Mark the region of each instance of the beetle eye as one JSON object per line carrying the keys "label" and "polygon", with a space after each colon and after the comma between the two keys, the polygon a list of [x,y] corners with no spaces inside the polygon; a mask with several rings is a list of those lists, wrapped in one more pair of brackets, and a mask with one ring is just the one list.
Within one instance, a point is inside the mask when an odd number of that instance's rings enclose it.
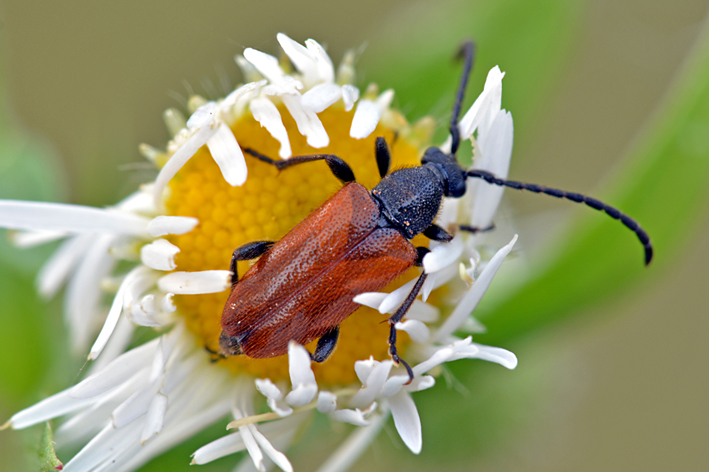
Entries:
{"label": "beetle eye", "polygon": [[445,166],[448,174],[448,186],[446,196],[450,197],[459,198],[465,194],[466,190],[466,184],[465,180],[466,176],[463,172],[460,167],[451,165]]}

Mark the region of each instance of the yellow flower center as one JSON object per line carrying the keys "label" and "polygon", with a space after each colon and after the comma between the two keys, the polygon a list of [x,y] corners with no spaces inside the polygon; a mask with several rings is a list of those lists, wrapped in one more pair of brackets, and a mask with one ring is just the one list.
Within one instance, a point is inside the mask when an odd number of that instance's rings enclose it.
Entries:
{"label": "yellow flower center", "polygon": [[[166,204],[169,215],[198,217],[199,225],[188,234],[170,237],[171,242],[181,249],[176,259],[179,271],[228,270],[233,249],[255,240],[279,240],[295,225],[340,189],[342,185],[332,174],[324,162],[305,163],[278,172],[274,167],[247,155],[248,179],[242,187],[231,187],[223,178],[205,145],[171,181],[171,195]],[[289,134],[293,155],[328,153],[338,155],[350,165],[359,183],[370,189],[380,181],[374,151],[375,138],[381,136],[389,143],[392,155],[392,169],[420,164],[421,150],[403,137],[407,133],[399,133],[380,124],[368,138],[359,140],[348,136],[354,112],[345,112],[342,107],[333,106],[318,115],[330,138],[330,146],[320,149],[309,147],[287,111],[281,110],[284,124]],[[351,384],[356,381],[354,362],[371,356],[378,360],[388,359],[388,325],[386,316],[373,309],[362,307],[341,324],[340,335],[336,350],[325,363],[312,365],[319,384],[335,386]],[[215,294],[177,296],[174,303],[185,317],[187,326],[209,349],[216,350],[221,329],[220,319],[229,291]],[[276,160],[281,145],[247,113],[231,129],[242,148],[251,148]],[[236,372],[245,372],[260,378],[268,377],[275,381],[288,378],[288,356],[266,359],[251,359],[244,356],[236,356],[218,361]],[[397,287],[419,274],[417,269],[412,269],[386,288],[386,292]],[[241,276],[248,270],[252,262],[238,262],[238,271]],[[409,340],[403,332],[397,343],[402,353]],[[415,245],[427,245],[427,240],[422,237],[413,241]],[[408,128],[403,118],[395,116],[400,122],[402,129]],[[313,352],[316,341],[305,347]]]}

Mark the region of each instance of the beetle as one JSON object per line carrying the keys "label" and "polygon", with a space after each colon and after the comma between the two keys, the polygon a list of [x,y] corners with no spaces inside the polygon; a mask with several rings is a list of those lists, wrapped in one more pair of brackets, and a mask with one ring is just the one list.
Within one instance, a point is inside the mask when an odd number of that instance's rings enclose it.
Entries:
{"label": "beetle", "polygon": [[[451,148],[449,154],[436,147],[427,148],[419,166],[389,172],[391,156],[386,141],[380,137],[375,141],[375,156],[381,180],[370,192],[357,182],[349,165],[337,156],[326,154],[295,156],[287,160],[276,161],[252,149],[243,149],[247,153],[281,170],[308,162],[324,160],[333,174],[346,185],[297,225],[279,241],[254,241],[237,248],[231,258],[232,288],[222,314],[218,355],[223,356],[245,355],[251,358],[268,358],[286,354],[291,340],[304,345],[318,338],[317,348],[310,358],[316,362],[323,362],[331,355],[337,343],[340,324],[360,306],[352,300],[358,293],[378,291],[413,266],[422,266],[423,257],[430,251],[425,247],[414,247],[410,240],[421,233],[432,240],[448,243],[454,237],[434,222],[444,197],[461,198],[466,192],[466,178],[479,178],[490,184],[545,194],[585,204],[618,220],[636,234],[644,248],[646,265],[651,262],[653,251],[648,234],[631,218],[603,202],[580,194],[499,178],[485,170],[465,170],[457,161],[456,154],[460,141],[458,122],[466,86],[473,65],[474,47],[472,42],[466,42],[461,50],[464,60],[464,68],[454,103],[450,124]],[[402,319],[416,298],[427,276],[422,273],[401,306],[390,318],[389,353],[395,364],[402,363],[413,380],[411,367],[397,354],[395,324]],[[237,261],[257,259],[256,263],[239,279],[237,271]],[[485,229],[460,226],[460,229],[474,232]]]}

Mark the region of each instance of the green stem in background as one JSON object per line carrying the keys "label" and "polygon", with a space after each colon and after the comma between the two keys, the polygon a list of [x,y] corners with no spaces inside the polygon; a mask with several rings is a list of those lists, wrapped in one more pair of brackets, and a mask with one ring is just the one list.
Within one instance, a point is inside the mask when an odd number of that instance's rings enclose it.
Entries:
{"label": "green stem in background", "polygon": [[580,312],[584,307],[627,291],[636,281],[659,276],[686,242],[706,212],[709,183],[709,28],[706,21],[704,28],[677,79],[639,140],[616,173],[603,198],[638,220],[651,236],[655,249],[655,259],[648,269],[642,266],[642,249],[636,239],[618,224],[605,216],[586,211],[581,214],[546,255],[546,262],[532,265],[533,274],[514,288],[493,285],[488,296],[493,302],[480,314],[489,334],[477,338],[486,343],[497,344]]}
{"label": "green stem in background", "polygon": [[39,451],[39,470],[43,472],[54,471],[63,469],[63,463],[57,458],[53,440],[53,433],[50,425],[47,421],[41,439]]}

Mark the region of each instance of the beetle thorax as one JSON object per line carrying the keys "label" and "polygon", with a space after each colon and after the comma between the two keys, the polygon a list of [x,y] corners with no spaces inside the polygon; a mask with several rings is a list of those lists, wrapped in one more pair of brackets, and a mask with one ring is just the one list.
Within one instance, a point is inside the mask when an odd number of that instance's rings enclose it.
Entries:
{"label": "beetle thorax", "polygon": [[379,204],[383,215],[393,226],[401,231],[409,239],[424,231],[432,224],[438,213],[444,191],[444,184],[441,176],[437,169],[427,166],[400,169],[388,175],[372,190],[372,194]]}

